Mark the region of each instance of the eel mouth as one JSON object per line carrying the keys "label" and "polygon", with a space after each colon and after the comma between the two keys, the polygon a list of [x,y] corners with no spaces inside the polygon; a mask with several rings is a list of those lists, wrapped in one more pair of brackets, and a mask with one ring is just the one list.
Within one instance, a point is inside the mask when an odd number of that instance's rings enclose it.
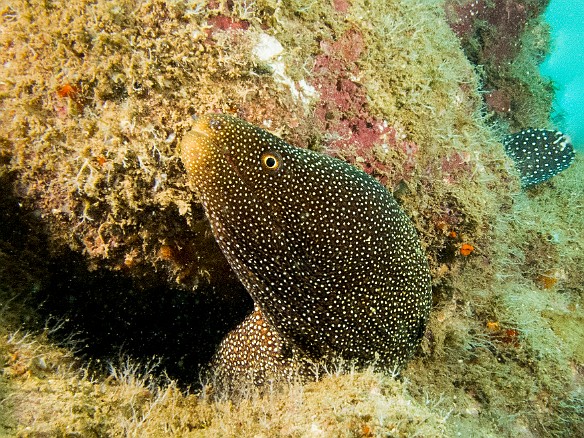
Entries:
{"label": "eel mouth", "polygon": [[217,125],[213,121],[209,116],[201,116],[194,119],[194,122],[190,131],[186,134],[201,140],[206,139],[210,141],[214,133],[213,128]]}
{"label": "eel mouth", "polygon": [[211,177],[227,164],[240,180],[245,181],[236,160],[230,147],[231,137],[226,134],[239,128],[230,118],[223,115],[212,113],[195,118],[191,130],[184,135],[179,146],[179,155],[187,172],[187,176],[199,185],[205,185]]}
{"label": "eel mouth", "polygon": [[180,145],[180,156],[189,176],[193,177],[203,172],[216,149],[215,139],[215,135],[210,118],[207,115],[196,119],[190,131],[185,134],[182,139]]}

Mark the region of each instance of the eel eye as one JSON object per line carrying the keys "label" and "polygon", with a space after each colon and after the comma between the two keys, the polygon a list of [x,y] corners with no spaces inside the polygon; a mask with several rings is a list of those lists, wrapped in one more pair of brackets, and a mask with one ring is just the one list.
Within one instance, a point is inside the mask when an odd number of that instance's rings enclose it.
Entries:
{"label": "eel eye", "polygon": [[262,154],[261,159],[262,166],[267,170],[272,171],[277,171],[280,167],[282,163],[282,158],[280,154],[274,151],[270,151]]}

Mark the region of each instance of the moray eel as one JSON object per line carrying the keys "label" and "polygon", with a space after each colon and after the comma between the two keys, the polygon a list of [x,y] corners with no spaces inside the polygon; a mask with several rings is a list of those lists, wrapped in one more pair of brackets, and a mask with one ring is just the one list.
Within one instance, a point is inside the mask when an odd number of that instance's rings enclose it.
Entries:
{"label": "moray eel", "polygon": [[545,181],[569,167],[573,163],[575,156],[574,149],[568,139],[562,132],[550,130],[529,128],[503,137],[503,144],[506,152],[514,161],[520,176],[522,188],[527,188]]}
{"label": "moray eel", "polygon": [[211,114],[196,119],[193,129],[181,140],[181,156],[189,181],[203,203],[214,234],[229,263],[254,300],[255,310],[243,323],[222,341],[214,361],[220,375],[230,380],[244,375],[260,384],[269,376],[290,378],[295,370],[307,374],[311,363],[339,357],[362,364],[373,362],[386,368],[399,369],[408,361],[424,333],[431,304],[431,285],[428,264],[413,226],[389,192],[372,177],[343,161],[311,151],[291,146],[279,138],[242,120],[227,115]]}

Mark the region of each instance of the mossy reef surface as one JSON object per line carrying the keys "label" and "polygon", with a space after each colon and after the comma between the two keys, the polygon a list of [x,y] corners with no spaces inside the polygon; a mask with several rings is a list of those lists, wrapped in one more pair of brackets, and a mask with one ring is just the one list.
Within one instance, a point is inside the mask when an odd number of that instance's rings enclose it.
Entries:
{"label": "mossy reef surface", "polygon": [[[580,156],[569,170],[528,191],[522,191],[512,163],[505,155],[499,139],[507,130],[548,126],[552,88],[534,68],[547,49],[547,30],[533,11],[541,11],[546,1],[422,1],[418,0],[248,1],[1,1],[0,6],[0,436],[584,436],[584,313],[583,309],[584,223],[584,162]],[[290,143],[340,157],[372,174],[391,190],[415,224],[428,255],[433,278],[434,308],[421,348],[398,379],[373,368],[358,371],[346,363],[320,370],[316,381],[266,388],[241,388],[237,401],[215,391],[212,382],[200,378],[219,341],[253,306],[216,245],[201,206],[188,187],[176,148],[194,115],[217,111],[233,113],[277,134]],[[493,49],[497,31],[511,28],[507,19],[520,16],[524,20],[503,54]],[[468,24],[466,11],[484,3],[482,21]]]}

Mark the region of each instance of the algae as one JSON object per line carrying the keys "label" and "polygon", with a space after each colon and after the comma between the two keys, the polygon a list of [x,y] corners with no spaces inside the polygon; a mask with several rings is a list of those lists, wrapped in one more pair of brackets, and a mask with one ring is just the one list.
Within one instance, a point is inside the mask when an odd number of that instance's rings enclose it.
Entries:
{"label": "algae", "polygon": [[[0,147],[1,184],[0,269],[0,433],[9,435],[174,436],[584,436],[581,343],[574,337],[582,323],[582,280],[584,220],[581,214],[583,163],[579,156],[572,167],[548,182],[524,193],[498,140],[499,132],[515,124],[549,124],[549,89],[542,79],[528,80],[547,45],[547,30],[536,18],[526,24],[520,51],[505,73],[506,86],[521,92],[516,121],[490,117],[482,102],[485,73],[468,61],[447,21],[442,2],[417,0],[305,2],[254,1],[74,2],[1,2]],[[271,130],[291,143],[342,157],[372,173],[392,190],[416,225],[428,254],[434,280],[434,311],[420,351],[398,380],[380,370],[354,370],[347,364],[320,372],[317,382],[270,387],[266,392],[242,387],[243,398],[231,401],[207,380],[195,378],[223,332],[239,323],[248,304],[212,237],[200,205],[187,188],[175,145],[190,125],[190,116],[211,111],[229,111]],[[266,61],[252,54],[263,34],[275,38],[284,47],[281,54]],[[156,326],[156,313],[164,320],[225,321],[223,327]],[[207,345],[208,353],[193,354],[189,337]],[[200,303],[208,299],[229,305],[209,310]],[[170,347],[157,350],[156,336]],[[91,326],[80,324],[91,317],[98,323]],[[131,349],[140,342],[154,349]],[[462,245],[471,245],[473,252],[461,252]]]}

